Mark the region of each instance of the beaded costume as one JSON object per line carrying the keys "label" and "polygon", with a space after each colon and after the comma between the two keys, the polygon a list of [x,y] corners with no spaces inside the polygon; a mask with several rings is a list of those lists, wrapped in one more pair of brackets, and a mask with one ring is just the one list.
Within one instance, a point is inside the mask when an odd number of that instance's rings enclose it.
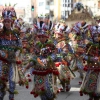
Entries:
{"label": "beaded costume", "polygon": [[86,73],[83,80],[80,91],[80,95],[87,94],[90,96],[90,100],[93,100],[94,97],[94,100],[99,100],[100,96],[100,77],[99,79],[100,75],[100,67],[99,69],[100,65],[100,60],[99,56],[100,50],[99,52],[100,47],[99,40],[99,36],[98,29],[94,32],[94,28],[92,32],[93,32],[95,33],[91,33],[92,37],[91,36],[92,41],[87,44],[86,48],[86,52],[84,56],[84,60],[87,62],[85,66],[84,67],[84,71],[85,69]]}
{"label": "beaded costume", "polygon": [[37,30],[35,37],[39,39],[38,40],[34,42],[33,53],[34,51],[33,56],[33,57],[34,58],[30,59],[30,63],[26,68],[34,67],[33,68],[32,74],[34,75],[34,80],[33,78],[34,83],[33,90],[32,88],[31,94],[35,95],[33,96],[35,97],[40,96],[41,100],[54,100],[55,96],[56,95],[58,91],[57,86],[55,80],[55,79],[59,74],[59,73],[56,67],[55,66],[55,62],[54,64],[55,58],[55,51],[56,49],[52,41],[52,40],[49,39],[49,35],[48,31],[43,28],[42,31],[38,29]]}
{"label": "beaded costume", "polygon": [[[19,32],[15,30],[10,28],[11,29],[6,29],[4,25],[3,31],[2,29],[0,32],[0,100],[4,100],[3,99],[7,90],[9,93],[9,100],[14,100],[14,94],[16,93],[15,88],[16,81],[17,82],[19,82],[19,78],[18,67],[17,68],[18,64],[21,64],[21,60],[20,62],[19,58],[21,50],[21,42],[19,38]],[[2,15],[3,18],[4,20],[5,23],[5,19],[7,21],[9,21],[13,22],[16,17],[16,13],[13,7],[9,6],[10,7],[7,7],[3,10]],[[9,88],[7,87],[7,83],[9,83]]]}

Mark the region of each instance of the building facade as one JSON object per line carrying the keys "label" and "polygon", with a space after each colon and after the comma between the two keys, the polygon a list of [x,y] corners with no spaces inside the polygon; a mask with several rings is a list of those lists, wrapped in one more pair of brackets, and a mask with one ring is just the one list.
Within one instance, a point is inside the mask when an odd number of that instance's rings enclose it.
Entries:
{"label": "building facade", "polygon": [[61,0],[54,0],[54,20],[59,20],[61,17]]}
{"label": "building facade", "polygon": [[74,0],[37,0],[37,12],[38,16],[41,15],[49,14],[50,16],[50,18],[60,20],[58,19],[64,18],[64,19],[68,18],[69,14],[70,15],[73,8],[73,4]]}
{"label": "building facade", "polygon": [[87,7],[88,10],[91,15],[92,16],[96,17],[94,16],[100,16],[100,0],[76,0],[76,2],[80,2],[85,6],[83,7]]}
{"label": "building facade", "polygon": [[69,18],[67,17],[71,14],[73,7],[73,0],[61,0],[61,17],[64,19]]}
{"label": "building facade", "polygon": [[47,0],[38,0],[37,6],[38,8],[38,13],[37,11],[38,16],[44,15],[43,16],[47,13],[49,13],[49,7],[47,3]]}

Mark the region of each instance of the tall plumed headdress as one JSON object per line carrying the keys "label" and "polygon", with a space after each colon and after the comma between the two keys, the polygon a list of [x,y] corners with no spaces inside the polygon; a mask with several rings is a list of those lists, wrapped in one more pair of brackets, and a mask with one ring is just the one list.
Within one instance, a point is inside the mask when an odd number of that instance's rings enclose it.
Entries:
{"label": "tall plumed headdress", "polygon": [[49,19],[50,18],[49,14],[45,14],[44,17],[44,18]]}
{"label": "tall plumed headdress", "polygon": [[14,6],[11,6],[9,3],[9,6],[4,5],[6,6],[3,8],[2,14],[2,18],[5,20],[9,20],[14,21],[16,18],[16,13],[14,7],[16,5],[15,3]]}
{"label": "tall plumed headdress", "polygon": [[41,13],[38,17],[38,18],[43,19],[43,15]]}

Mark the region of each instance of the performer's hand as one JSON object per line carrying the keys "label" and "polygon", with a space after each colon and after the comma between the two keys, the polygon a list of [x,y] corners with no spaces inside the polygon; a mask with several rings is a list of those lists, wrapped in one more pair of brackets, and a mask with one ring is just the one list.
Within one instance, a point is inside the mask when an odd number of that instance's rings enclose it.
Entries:
{"label": "performer's hand", "polygon": [[25,74],[27,69],[25,68],[21,71]]}

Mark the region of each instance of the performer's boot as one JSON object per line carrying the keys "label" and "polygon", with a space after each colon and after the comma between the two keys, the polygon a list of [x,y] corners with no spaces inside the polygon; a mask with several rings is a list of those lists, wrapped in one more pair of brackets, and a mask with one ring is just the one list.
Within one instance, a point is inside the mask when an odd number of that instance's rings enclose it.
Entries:
{"label": "performer's boot", "polygon": [[94,100],[93,97],[94,96],[89,96],[89,99],[87,100]]}
{"label": "performer's boot", "polygon": [[1,91],[4,89],[4,85],[0,86],[1,87],[0,96],[0,100],[4,100],[4,96],[6,95],[6,91]]}
{"label": "performer's boot", "polygon": [[0,96],[0,100],[3,100],[2,96],[1,98]]}
{"label": "performer's boot", "polygon": [[66,92],[69,92],[71,87],[70,84],[68,85],[66,85]]}
{"label": "performer's boot", "polygon": [[0,100],[4,100],[4,97],[0,97]]}
{"label": "performer's boot", "polygon": [[14,98],[10,98],[12,99],[8,99],[10,100],[14,100]]}
{"label": "performer's boot", "polygon": [[66,90],[66,83],[62,82],[61,83],[61,84],[63,88],[62,87],[61,92],[65,92]]}
{"label": "performer's boot", "polygon": [[89,98],[88,100],[95,100],[93,98]]}
{"label": "performer's boot", "polygon": [[94,100],[100,100],[98,96],[97,98],[95,95]]}
{"label": "performer's boot", "polygon": [[9,100],[14,100],[14,94],[15,86],[15,82],[11,81],[10,80],[9,87],[9,92],[10,90],[9,95]]}
{"label": "performer's boot", "polygon": [[14,100],[14,94],[10,94],[9,99],[10,100]]}
{"label": "performer's boot", "polygon": [[4,97],[6,93],[4,92],[6,91],[0,91],[0,97],[1,95],[0,100],[4,100]]}
{"label": "performer's boot", "polygon": [[69,92],[71,87],[70,83],[70,79],[66,84],[66,92]]}
{"label": "performer's boot", "polygon": [[10,68],[9,72],[10,70],[9,77],[9,100],[14,100],[14,95],[15,87],[16,85],[14,81],[12,81],[13,69],[11,66]]}

